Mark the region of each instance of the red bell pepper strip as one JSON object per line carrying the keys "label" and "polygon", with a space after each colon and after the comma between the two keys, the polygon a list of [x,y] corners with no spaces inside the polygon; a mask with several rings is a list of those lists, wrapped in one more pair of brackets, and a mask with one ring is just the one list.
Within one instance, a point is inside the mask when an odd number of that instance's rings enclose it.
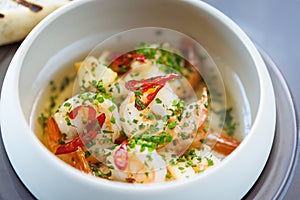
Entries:
{"label": "red bell pepper strip", "polygon": [[[164,76],[158,76],[143,80],[131,80],[127,82],[126,81],[125,87],[129,90],[136,93],[135,94],[136,99],[135,102],[135,107],[140,111],[144,109],[153,101],[155,97],[162,87],[164,87],[167,82],[167,81],[175,79],[180,77],[180,75],[176,74],[168,74]],[[140,94],[136,91],[139,91],[143,94]],[[142,98],[142,96],[144,97],[146,98]],[[144,99],[144,101],[141,100]]]}

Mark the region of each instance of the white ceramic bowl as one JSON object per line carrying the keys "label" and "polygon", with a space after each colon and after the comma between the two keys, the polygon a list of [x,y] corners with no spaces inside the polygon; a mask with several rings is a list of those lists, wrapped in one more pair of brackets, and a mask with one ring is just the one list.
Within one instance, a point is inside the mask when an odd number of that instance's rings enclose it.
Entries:
{"label": "white ceramic bowl", "polygon": [[[228,18],[217,10],[203,2],[195,0],[191,1],[157,0],[148,1],[134,0],[111,1],[93,0],[75,1],[51,14],[34,29],[21,45],[11,63],[4,81],[1,98],[1,124],[3,141],[10,160],[16,172],[29,190],[39,199],[127,199],[183,199],[187,197],[191,199],[240,199],[245,195],[258,178],[267,160],[272,145],[275,126],[275,101],[271,81],[267,70],[258,52],[253,44],[241,29]],[[31,111],[35,100],[40,90],[45,87],[53,73],[63,66],[85,56],[100,41],[113,33],[117,33],[128,29],[146,26],[163,27],[179,31],[192,37],[205,47],[212,56],[222,72],[225,84],[228,88],[241,115],[250,116],[251,128],[238,148],[217,166],[198,176],[185,181],[170,182],[166,184],[135,185],[109,181],[86,175],[69,166],[57,158],[46,149],[29,126]]]}

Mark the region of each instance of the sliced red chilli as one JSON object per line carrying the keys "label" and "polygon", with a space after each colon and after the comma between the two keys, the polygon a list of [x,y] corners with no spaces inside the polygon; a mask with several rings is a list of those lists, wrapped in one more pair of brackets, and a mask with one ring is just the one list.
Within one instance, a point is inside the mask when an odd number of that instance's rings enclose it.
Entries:
{"label": "sliced red chilli", "polygon": [[95,119],[96,115],[96,111],[93,107],[88,105],[89,106],[82,105],[80,106],[79,106],[73,109],[69,114],[70,119],[75,119],[78,114],[79,110],[84,109],[88,109],[88,119],[91,120]]}
{"label": "sliced red chilli", "polygon": [[118,168],[119,169],[123,171],[124,170],[125,170],[128,164],[128,158],[127,145],[128,145],[127,141],[123,143],[122,143],[119,148],[119,149],[116,150],[114,157],[114,162],[115,164]]}
{"label": "sliced red chilli", "polygon": [[136,53],[133,51],[128,53],[127,53],[120,56],[113,60],[111,64],[109,65],[112,69],[113,71],[117,72],[119,76],[120,76],[128,72],[131,68],[131,66],[130,66],[132,62],[133,61],[135,60],[141,62],[145,62],[147,58],[146,57],[145,55]]}
{"label": "sliced red chilli", "polygon": [[176,74],[169,74],[162,76],[158,76],[143,80],[131,80],[127,82],[126,81],[125,87],[129,90],[133,92],[135,92],[135,107],[140,111],[145,109],[154,99],[161,88],[163,88],[168,81],[173,80],[180,77],[180,75]]}
{"label": "sliced red chilli", "polygon": [[97,118],[92,120],[85,128],[85,130],[72,140],[58,147],[55,153],[56,155],[74,152],[75,151],[79,148],[77,147],[83,147],[94,139],[99,131],[100,131],[105,121],[106,117],[104,113],[101,113]]}

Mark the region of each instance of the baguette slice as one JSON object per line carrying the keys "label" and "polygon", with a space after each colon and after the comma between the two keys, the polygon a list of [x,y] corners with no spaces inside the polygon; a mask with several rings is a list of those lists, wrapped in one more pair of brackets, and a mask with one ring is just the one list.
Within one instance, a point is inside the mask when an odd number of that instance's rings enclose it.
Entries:
{"label": "baguette slice", "polygon": [[0,46],[3,45],[19,41],[25,38],[35,25],[54,10],[70,2],[72,0],[0,0]]}

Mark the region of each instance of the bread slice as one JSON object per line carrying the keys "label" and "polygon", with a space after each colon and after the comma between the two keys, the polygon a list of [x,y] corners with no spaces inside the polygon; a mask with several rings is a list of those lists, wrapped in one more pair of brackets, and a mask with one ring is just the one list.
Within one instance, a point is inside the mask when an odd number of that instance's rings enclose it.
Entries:
{"label": "bread slice", "polygon": [[25,38],[35,25],[54,10],[71,1],[72,0],[0,0],[0,46],[10,43],[19,41]]}

